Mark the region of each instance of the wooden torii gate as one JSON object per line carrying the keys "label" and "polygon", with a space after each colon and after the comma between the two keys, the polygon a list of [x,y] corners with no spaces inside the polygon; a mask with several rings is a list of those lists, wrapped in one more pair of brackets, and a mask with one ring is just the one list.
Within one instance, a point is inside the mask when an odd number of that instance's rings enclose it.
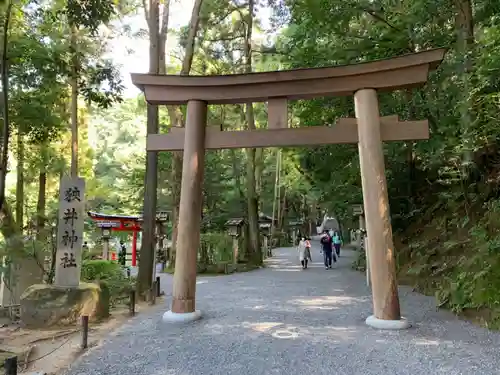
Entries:
{"label": "wooden torii gate", "polygon": [[[218,76],[188,76],[131,74],[133,83],[143,91],[148,103],[158,105],[174,105],[187,104],[186,128],[172,128],[168,134],[147,134],[147,157],[155,160],[158,151],[184,150],[177,249],[171,309],[165,313],[163,319],[167,321],[188,321],[197,319],[202,315],[195,307],[197,249],[199,245],[200,218],[205,149],[264,147],[302,146],[343,143],[358,143],[366,225],[370,246],[369,250],[374,314],[365,320],[368,325],[379,328],[396,329],[406,328],[410,325],[401,317],[394,258],[394,248],[386,182],[382,142],[389,141],[428,139],[429,133],[427,121],[399,121],[397,116],[380,117],[377,92],[419,87],[426,83],[429,72],[437,67],[444,57],[445,49],[435,49],[393,58],[352,65],[332,67]],[[341,119],[333,126],[321,126],[287,129],[287,100],[306,99],[325,96],[342,96],[353,95],[356,118]],[[261,102],[268,102],[268,130],[225,131],[206,128],[207,105]],[[154,212],[155,192],[145,195],[145,207]]]}

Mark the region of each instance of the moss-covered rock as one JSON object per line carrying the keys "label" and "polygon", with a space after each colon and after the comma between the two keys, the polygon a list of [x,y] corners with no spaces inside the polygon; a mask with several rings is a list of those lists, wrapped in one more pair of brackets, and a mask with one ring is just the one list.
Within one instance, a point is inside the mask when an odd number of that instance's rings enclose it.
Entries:
{"label": "moss-covered rock", "polygon": [[81,316],[88,315],[90,319],[95,320],[105,318],[109,316],[109,291],[106,287],[91,283],[82,283],[76,288],[62,288],[44,284],[35,284],[25,290],[21,297],[20,308],[21,320],[26,327],[31,328],[44,328],[59,325],[57,326],[71,325],[77,322]]}

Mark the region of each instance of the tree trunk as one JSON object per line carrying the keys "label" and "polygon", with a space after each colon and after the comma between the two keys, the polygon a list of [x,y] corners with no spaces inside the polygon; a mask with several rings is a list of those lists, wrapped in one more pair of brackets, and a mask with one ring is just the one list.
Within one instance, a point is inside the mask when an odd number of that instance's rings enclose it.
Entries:
{"label": "tree trunk", "polygon": [[[137,281],[137,291],[139,296],[146,297],[152,286],[153,270],[153,265],[155,253],[156,202],[157,202],[157,180],[158,153],[153,151],[147,151],[144,200],[143,217],[143,232],[141,244],[140,255],[139,269]],[[159,74],[160,31],[159,18],[159,0],[149,0],[149,6],[145,10],[149,31],[149,74]],[[159,114],[157,105],[147,104],[147,134],[153,134],[158,133]]]}
{"label": "tree trunk", "polygon": [[288,209],[288,203],[286,193],[286,186],[284,186],[283,189],[283,198],[281,212],[279,219],[279,226],[281,230],[282,231],[285,226],[285,219]]}
{"label": "tree trunk", "polygon": [[9,89],[8,64],[8,36],[10,19],[13,3],[9,0],[5,11],[3,29],[3,37],[1,61],[1,71],[2,93],[3,122],[0,167],[0,207],[1,209],[5,202],[6,178],[8,165],[8,149],[10,133],[9,108]]}
{"label": "tree trunk", "polygon": [[[474,46],[475,42],[474,31],[474,22],[473,17],[472,4],[471,0],[455,0],[455,5],[457,9],[456,23],[457,35],[457,40],[458,46],[462,53],[466,54],[471,51]],[[473,67],[469,64],[465,64],[467,68]],[[471,62],[469,59],[465,59],[470,63]]]}
{"label": "tree trunk", "polygon": [[17,153],[18,157],[17,164],[17,169],[16,192],[16,222],[22,232],[24,225],[24,142],[22,133],[18,129],[17,140]]}
{"label": "tree trunk", "polygon": [[[262,148],[258,148],[256,149],[255,158],[255,167],[256,191],[258,197],[260,197],[262,192],[262,176],[264,169],[264,149]],[[259,200],[259,204],[261,203]]]}
{"label": "tree trunk", "polygon": [[161,25],[158,36],[159,40],[158,45],[158,74],[166,74],[166,61],[165,63],[166,55],[166,46],[168,34],[169,21],[170,9],[170,0],[166,0],[163,6],[162,16],[161,21]]}
{"label": "tree trunk", "polygon": [[45,219],[46,198],[47,176],[47,145],[43,144],[41,147],[41,161],[39,175],[39,186],[37,204],[36,218],[37,236],[37,240],[39,241],[43,240],[46,236],[44,236]]}
{"label": "tree trunk", "polygon": [[7,250],[11,263],[6,273],[2,274],[2,280],[8,290],[3,292],[7,294],[1,297],[7,298],[11,304],[19,303],[19,298],[21,294],[25,289],[34,284],[42,281],[43,271],[37,261],[31,257],[27,257],[24,248],[23,238],[9,205],[5,201],[0,210],[0,231],[4,237],[9,240],[7,244]]}
{"label": "tree trunk", "polygon": [[242,213],[246,211],[245,195],[242,189],[241,182],[241,174],[240,165],[238,162],[238,158],[236,152],[238,152],[234,149],[230,149],[231,158],[233,173],[233,177],[235,181],[235,186],[237,191],[239,195],[239,203],[240,209]]}
{"label": "tree trunk", "polygon": [[19,230],[11,210],[7,202],[5,202],[0,209],[0,231],[4,238],[10,240],[9,243],[10,247],[6,250],[9,254],[8,259],[10,262],[4,271],[0,274],[2,278],[1,281],[7,290],[4,289],[2,297],[3,301],[9,301],[3,305],[13,304],[17,303],[16,292],[15,288],[18,275],[19,274],[17,265],[19,261],[20,256],[22,256],[16,248],[18,246],[22,247],[24,243],[20,242],[21,237]]}
{"label": "tree trunk", "polygon": [[36,234],[35,238],[36,240],[33,247],[33,258],[40,268],[42,275],[46,276],[49,281],[51,270],[45,270],[46,240],[47,236],[44,230],[46,218],[45,216],[46,202],[47,174],[47,144],[42,144],[40,148],[41,158],[39,174],[39,185],[36,210]]}
{"label": "tree trunk", "polygon": [[[260,247],[260,241],[258,220],[259,216],[259,198],[257,194],[256,183],[256,148],[247,149],[247,184],[246,182],[247,192],[248,220],[249,224],[249,251],[251,255],[251,260],[256,264],[261,264],[263,259]],[[252,52],[251,48],[253,25],[254,0],[249,0],[248,7],[248,13],[246,21],[246,33],[244,45],[245,63],[245,73],[252,73]],[[256,130],[255,124],[253,103],[247,103],[245,107],[246,122],[249,130]]]}
{"label": "tree trunk", "polygon": [[[409,140],[406,144],[406,155],[408,172],[407,199],[407,205],[406,209],[409,214],[413,209],[414,197],[415,193],[416,175],[416,166],[415,159],[414,142]],[[412,100],[412,93],[409,89],[406,93],[406,95],[409,107],[408,114],[409,120],[414,120],[415,116],[416,110],[415,106]]]}
{"label": "tree trunk", "polygon": [[[182,158],[182,152],[173,152],[172,163],[171,187],[172,193],[172,220],[173,224],[172,237],[172,242],[170,256],[170,264],[175,264],[175,260],[178,222],[180,198],[183,159]],[[195,0],[193,7],[190,21],[185,53],[180,74],[181,76],[185,75],[189,75],[191,68],[194,55],[194,49],[196,40],[196,36],[199,28],[201,8],[204,0]],[[179,107],[174,107],[170,106],[168,109],[169,117],[171,126],[180,127],[184,127],[184,121],[182,113]]]}
{"label": "tree trunk", "polygon": [[271,243],[272,245],[276,229],[275,220],[274,220],[277,216],[277,212],[276,207],[277,209],[278,196],[278,192],[280,181],[280,171],[281,149],[277,149],[276,156],[275,179],[274,190],[272,210],[272,216],[273,220],[271,224],[271,228],[270,232],[271,236]]}
{"label": "tree trunk", "polygon": [[256,264],[262,264],[262,254],[259,243],[259,230],[258,221],[259,217],[258,206],[258,199],[255,187],[256,182],[255,179],[255,149],[247,149],[247,182],[246,180],[247,198],[248,221],[249,229],[249,242],[248,240],[250,260]]}
{"label": "tree trunk", "polygon": [[462,157],[462,163],[461,174],[464,198],[467,215],[469,216],[470,212],[470,205],[467,181],[473,168],[473,151],[472,136],[471,134],[473,117],[470,102],[469,104],[470,86],[473,63],[473,53],[475,41],[474,36],[474,28],[472,6],[471,0],[455,0],[455,4],[457,11],[456,19],[457,43],[457,51],[460,58],[461,68],[459,74],[460,79],[462,82],[462,90],[463,96],[460,105],[460,120],[462,132],[462,137],[464,141],[464,149]]}
{"label": "tree trunk", "polygon": [[20,234],[19,228],[15,220],[10,207],[7,203],[0,209],[0,232],[4,238],[11,238],[18,237]]}
{"label": "tree trunk", "polygon": [[[455,4],[457,12],[455,21],[456,25],[457,41],[457,50],[460,61],[460,69],[459,73],[463,86],[463,96],[460,108],[461,120],[464,135],[468,136],[471,121],[470,110],[467,99],[469,94],[470,74],[473,66],[473,51],[475,42],[474,35],[474,28],[472,10],[472,4],[470,0],[455,0]],[[472,161],[472,146],[467,147],[467,144],[464,156],[465,162]],[[466,143],[469,140],[465,139]]]}
{"label": "tree trunk", "polygon": [[191,68],[194,55],[194,50],[196,38],[197,33],[199,28],[200,16],[201,8],[204,0],[195,0],[193,7],[190,21],[185,54],[180,75],[189,75]]}
{"label": "tree trunk", "polygon": [[183,161],[182,156],[182,152],[173,152],[172,165],[172,172],[171,178],[172,182],[171,186],[172,194],[172,238],[170,256],[170,264],[175,265],[176,248],[178,229],[179,206],[180,200],[180,183],[182,176],[182,167]]}

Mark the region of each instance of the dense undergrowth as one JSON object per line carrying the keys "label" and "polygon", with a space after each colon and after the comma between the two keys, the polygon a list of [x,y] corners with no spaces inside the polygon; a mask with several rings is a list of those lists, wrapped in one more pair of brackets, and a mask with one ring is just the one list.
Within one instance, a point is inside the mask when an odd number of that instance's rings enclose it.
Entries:
{"label": "dense undergrowth", "polygon": [[126,300],[128,300],[130,290],[132,290],[135,286],[135,278],[128,278],[125,274],[123,267],[116,262],[103,260],[85,260],[82,264],[81,280],[88,282],[97,282],[108,289],[110,297],[110,305],[113,307]]}
{"label": "dense undergrowth", "polygon": [[[411,286],[420,293],[435,296],[437,307],[448,309],[459,315],[491,328],[500,329],[500,198],[494,198],[482,203],[478,202],[473,212],[466,213],[463,208],[452,204],[445,205],[439,204],[429,208],[423,215],[403,232],[395,234],[396,255],[399,283]],[[354,265],[356,269],[365,271],[364,254],[360,254]]]}
{"label": "dense undergrowth", "polygon": [[447,308],[458,314],[472,318],[492,327],[500,329],[500,199],[492,199],[482,204],[479,204],[471,218],[461,210],[453,212],[443,211],[436,207],[431,209],[425,216],[431,219],[411,227],[399,237],[397,260],[400,282],[412,285],[419,291],[426,294],[434,294],[439,307]]}

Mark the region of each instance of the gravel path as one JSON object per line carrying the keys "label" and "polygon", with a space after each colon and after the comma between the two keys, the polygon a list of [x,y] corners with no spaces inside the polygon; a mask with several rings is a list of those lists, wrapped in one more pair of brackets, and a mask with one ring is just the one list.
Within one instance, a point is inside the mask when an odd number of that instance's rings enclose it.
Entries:
{"label": "gravel path", "polygon": [[[333,270],[325,270],[320,262],[321,257],[317,248],[312,251],[315,262],[309,270],[300,270],[295,249],[275,249],[275,257],[268,262],[268,267],[257,271],[227,276],[199,278],[197,288],[197,306],[204,314],[203,320],[183,326],[161,323],[161,317],[167,306],[158,306],[146,314],[138,315],[111,335],[101,346],[90,351],[75,362],[66,375],[185,375],[338,374],[342,375],[439,374],[500,374],[500,334],[492,333],[455,318],[451,313],[436,311],[434,299],[411,292],[408,288],[399,288],[403,312],[414,325],[411,329],[403,331],[378,331],[365,325],[364,320],[371,312],[370,290],[366,287],[364,275],[349,268],[355,254],[345,250]],[[166,283],[169,276],[162,276]]]}

